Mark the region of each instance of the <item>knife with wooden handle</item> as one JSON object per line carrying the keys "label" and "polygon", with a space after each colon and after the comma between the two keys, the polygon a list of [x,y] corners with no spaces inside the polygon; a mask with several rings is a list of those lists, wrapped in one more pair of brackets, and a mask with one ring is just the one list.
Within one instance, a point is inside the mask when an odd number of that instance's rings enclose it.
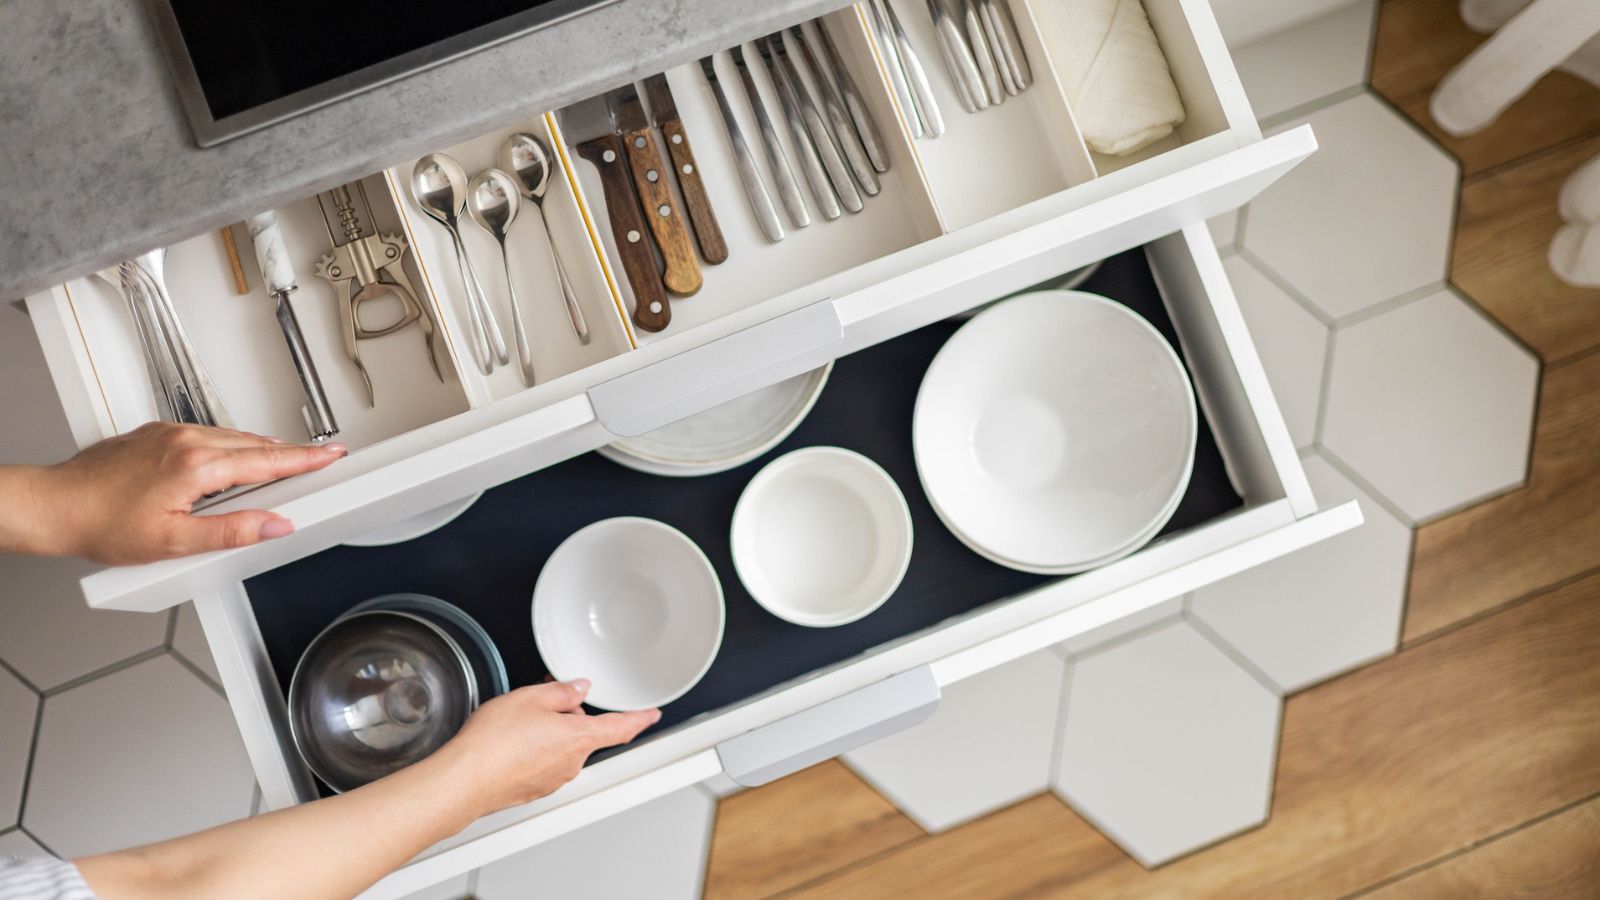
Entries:
{"label": "knife with wooden handle", "polygon": [[720,264],[728,258],[729,251],[708,196],[685,129],[677,110],[674,97],[664,73],[644,79],[652,120],[664,137],[688,211],[688,216],[703,259],[708,264]]}
{"label": "knife with wooden handle", "polygon": [[701,288],[703,281],[685,218],[677,207],[667,177],[666,165],[655,140],[635,86],[630,83],[608,93],[606,99],[624,142],[635,186],[641,201],[641,205],[665,262],[663,281],[670,293],[686,296],[694,294]]}
{"label": "knife with wooden handle", "polygon": [[602,97],[596,97],[563,109],[557,115],[567,140],[571,141],[577,154],[594,165],[600,174],[609,220],[622,264],[635,298],[634,323],[644,331],[661,332],[671,321],[671,309],[659,266],[644,223],[622,139],[616,132],[611,114]]}

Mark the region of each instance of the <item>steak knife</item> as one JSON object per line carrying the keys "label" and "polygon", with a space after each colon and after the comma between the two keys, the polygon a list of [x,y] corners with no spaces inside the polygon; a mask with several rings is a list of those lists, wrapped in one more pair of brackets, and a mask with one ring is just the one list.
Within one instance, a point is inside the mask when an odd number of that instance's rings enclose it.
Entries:
{"label": "steak knife", "polygon": [[593,164],[600,173],[609,220],[624,270],[635,296],[634,323],[643,330],[655,332],[664,329],[670,322],[671,312],[660,269],[648,235],[626,159],[622,138],[617,133],[612,114],[603,97],[594,97],[561,110],[556,114],[566,136],[579,156]]}
{"label": "steak knife", "polygon": [[631,82],[608,93],[606,99],[625,145],[634,182],[644,211],[665,263],[663,280],[669,292],[685,296],[694,294],[702,287],[703,280],[684,216],[677,208],[666,175],[667,168],[656,142],[636,87]]}
{"label": "steak knife", "polygon": [[664,74],[656,74],[644,80],[652,121],[662,131],[688,210],[688,215],[703,259],[709,264],[720,264],[728,258],[729,252],[708,196],[685,129],[678,112],[672,92]]}

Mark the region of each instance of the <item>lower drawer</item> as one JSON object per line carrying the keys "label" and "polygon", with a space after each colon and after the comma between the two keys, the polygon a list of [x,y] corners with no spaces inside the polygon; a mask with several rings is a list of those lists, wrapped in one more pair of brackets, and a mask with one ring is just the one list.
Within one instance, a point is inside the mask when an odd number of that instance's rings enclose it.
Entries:
{"label": "lower drawer", "polygon": [[[721,658],[701,687],[666,709],[663,724],[639,743],[593,762],[577,780],[548,798],[487,817],[377,885],[373,896],[399,896],[723,771],[726,742],[766,731],[779,752],[774,767],[842,751],[836,736],[786,730],[785,720],[826,703],[852,705],[854,718],[889,717],[903,710],[877,707],[886,678],[917,672],[926,684],[943,686],[1345,530],[1361,521],[1354,503],[1320,512],[1315,506],[1205,226],[1196,224],[1107,263],[1097,288],[1169,326],[1191,373],[1208,428],[1189,495],[1166,534],[1133,556],[1085,574],[1052,580],[1002,570],[972,557],[927,511],[910,462],[908,428],[881,425],[842,442],[850,382],[886,354],[908,369],[926,361],[951,326],[936,325],[843,361],[818,410],[789,443],[854,442],[894,473],[919,516],[913,576],[884,610],[846,628],[810,631],[775,623],[746,597],[726,561],[725,523],[717,525],[718,499],[706,500],[703,513],[663,516],[695,536],[718,564],[728,597],[730,627]],[[404,588],[435,592],[468,606],[495,633],[517,682],[534,681],[542,673],[527,630],[527,603],[539,566],[563,529],[529,522],[505,538],[526,549],[519,561],[495,560],[496,573],[450,590],[450,563],[403,564],[407,552],[338,549],[197,599],[201,618],[268,803],[275,808],[314,798],[318,790],[294,753],[286,725],[283,685],[300,647],[328,619],[369,594]],[[431,557],[464,540],[470,545],[501,539],[490,532],[499,502],[523,502],[549,476],[607,480],[608,492],[565,514],[591,519],[627,512],[660,515],[661,496],[684,488],[584,457],[497,489],[455,525],[425,540]],[[736,492],[757,468],[752,465],[694,484],[710,495]],[[885,404],[908,403],[921,377],[917,368],[894,383],[874,384]],[[937,578],[928,567],[934,559],[961,572]],[[305,603],[308,588],[326,600]],[[638,489],[636,500],[618,490]]]}

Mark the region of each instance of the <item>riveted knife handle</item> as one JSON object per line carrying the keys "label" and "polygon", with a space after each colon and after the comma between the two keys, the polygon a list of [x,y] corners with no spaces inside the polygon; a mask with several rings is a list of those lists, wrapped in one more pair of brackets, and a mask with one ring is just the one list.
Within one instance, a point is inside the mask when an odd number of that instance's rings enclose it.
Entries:
{"label": "riveted knife handle", "polygon": [[696,255],[688,231],[688,225],[674,201],[664,161],[649,127],[623,134],[635,185],[645,214],[665,262],[664,283],[670,292],[684,296],[698,292],[703,282]]}
{"label": "riveted knife handle", "polygon": [[622,140],[613,133],[579,144],[575,148],[580,157],[594,164],[600,174],[610,223],[623,266],[635,298],[634,323],[643,330],[653,332],[663,330],[671,319],[670,304],[640,210]]}
{"label": "riveted knife handle", "polygon": [[683,125],[680,120],[672,119],[660,124],[688,211],[703,258],[709,264],[720,264],[728,258],[729,251],[709,199]]}

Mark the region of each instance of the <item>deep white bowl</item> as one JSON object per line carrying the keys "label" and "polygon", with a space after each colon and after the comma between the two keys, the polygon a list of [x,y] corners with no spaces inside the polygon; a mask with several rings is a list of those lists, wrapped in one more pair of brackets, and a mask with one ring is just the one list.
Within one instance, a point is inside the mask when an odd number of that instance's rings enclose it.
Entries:
{"label": "deep white bowl", "polygon": [[725,612],[722,588],[711,562],[694,542],[673,527],[652,519],[624,517],[598,521],[572,534],[553,552],[537,579],[532,606],[533,631],[538,651],[552,675],[561,680],[588,678],[592,685],[586,702],[601,709],[624,710],[657,707],[679,698],[697,683],[715,659],[724,634]]}
{"label": "deep white bowl", "polygon": [[750,481],[735,508],[732,524],[732,554],[737,573],[756,601],[776,616],[796,624],[815,627],[835,626],[858,620],[880,607],[900,584],[909,565],[913,543],[912,523],[908,506],[896,483],[880,466],[858,453],[835,447],[811,447],[790,452],[769,463]]}
{"label": "deep white bowl", "polygon": [[920,478],[936,512],[960,539],[994,561],[1017,569],[1057,574],[1087,569],[1115,560],[1147,542],[1171,516],[1189,482],[1198,432],[1198,415],[1188,377],[1173,348],[1147,321],[1122,305],[1097,295],[1070,291],[1044,291],[1011,299],[979,315],[953,336],[932,362],[920,388],[913,419],[913,442]]}

